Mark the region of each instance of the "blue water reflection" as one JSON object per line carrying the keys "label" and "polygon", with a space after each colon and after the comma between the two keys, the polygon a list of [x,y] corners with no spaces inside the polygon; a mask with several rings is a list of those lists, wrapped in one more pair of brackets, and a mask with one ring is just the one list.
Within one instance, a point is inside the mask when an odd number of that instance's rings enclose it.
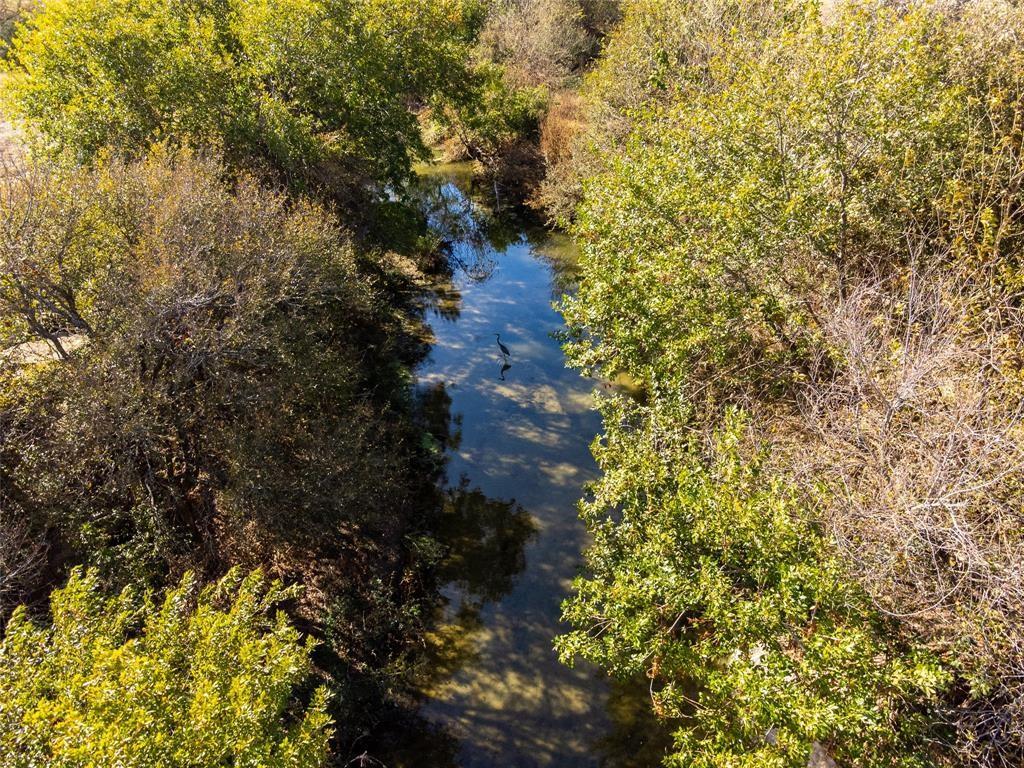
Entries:
{"label": "blue water reflection", "polygon": [[[445,294],[458,297],[458,308],[434,306],[427,315],[435,335],[432,353],[418,373],[422,387],[443,387],[451,399],[450,410],[461,426],[458,444],[448,449],[447,477],[449,485],[467,484],[490,498],[512,501],[531,515],[536,531],[525,547],[525,563],[508,592],[486,603],[474,616],[463,641],[473,647],[459,667],[431,687],[423,715],[442,724],[459,740],[457,763],[468,768],[499,766],[595,766],[603,763],[595,747],[612,727],[606,711],[607,685],[595,669],[569,669],[557,663],[551,641],[559,631],[559,607],[580,564],[586,537],[575,507],[585,483],[597,474],[588,446],[601,427],[592,399],[594,384],[568,369],[555,334],[564,326],[552,305],[571,267],[572,254],[565,241],[551,235],[510,228],[463,194],[465,179],[443,169],[432,173],[428,210],[450,253],[454,279]],[[466,623],[466,604],[473,598],[454,584],[447,588],[448,621],[456,627]]]}

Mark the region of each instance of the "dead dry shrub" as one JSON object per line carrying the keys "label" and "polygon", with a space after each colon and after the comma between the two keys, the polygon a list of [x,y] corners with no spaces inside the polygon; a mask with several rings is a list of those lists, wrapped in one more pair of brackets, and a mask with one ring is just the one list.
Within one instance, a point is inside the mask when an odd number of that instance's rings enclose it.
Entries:
{"label": "dead dry shrub", "polygon": [[1013,296],[988,296],[972,282],[912,263],[899,275],[860,279],[822,319],[823,353],[816,370],[821,375],[806,387],[800,404],[803,427],[796,463],[810,486],[820,489],[825,523],[857,579],[864,585],[882,611],[900,619],[953,664],[967,688],[954,696],[946,715],[958,735],[956,749],[966,765],[1018,766],[1024,758],[1024,510],[1019,503],[1024,486],[1024,394],[1019,369],[1024,356],[1021,313]]}
{"label": "dead dry shrub", "polygon": [[[4,497],[3,488],[0,488],[0,624],[14,607],[25,602],[28,596],[38,584],[40,576],[46,567],[48,546],[44,536],[32,527],[12,502]],[[0,474],[0,485],[5,482]]]}
{"label": "dead dry shrub", "polygon": [[504,0],[496,4],[481,34],[481,43],[492,59],[505,65],[508,82],[515,87],[531,87],[542,85],[554,89],[563,87],[568,79],[590,56],[595,43],[585,24],[584,8],[578,0]]}

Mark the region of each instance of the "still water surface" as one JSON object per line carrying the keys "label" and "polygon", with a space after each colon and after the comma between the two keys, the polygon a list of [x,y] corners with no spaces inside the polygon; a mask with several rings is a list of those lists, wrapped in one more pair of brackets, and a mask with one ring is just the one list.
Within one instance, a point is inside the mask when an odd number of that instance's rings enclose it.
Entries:
{"label": "still water surface", "polygon": [[[431,354],[419,371],[419,386],[428,398],[445,402],[450,423],[446,442],[449,513],[464,527],[468,519],[489,532],[490,545],[452,552],[459,562],[445,591],[447,605],[433,644],[432,672],[424,682],[422,716],[444,730],[455,746],[443,761],[421,753],[414,764],[454,764],[463,768],[555,766],[656,766],[658,745],[648,739],[644,684],[610,685],[598,671],[586,665],[571,669],[560,664],[552,649],[553,638],[565,628],[559,623],[560,603],[567,596],[587,539],[575,505],[597,470],[588,447],[601,428],[593,397],[595,383],[568,369],[555,334],[564,326],[552,304],[572,283],[573,251],[564,237],[497,218],[470,197],[467,168],[449,165],[428,167],[421,174],[421,194],[432,221],[448,241],[453,271],[451,283],[440,287],[427,315],[435,337]],[[497,344],[496,333],[510,353],[506,356]]]}

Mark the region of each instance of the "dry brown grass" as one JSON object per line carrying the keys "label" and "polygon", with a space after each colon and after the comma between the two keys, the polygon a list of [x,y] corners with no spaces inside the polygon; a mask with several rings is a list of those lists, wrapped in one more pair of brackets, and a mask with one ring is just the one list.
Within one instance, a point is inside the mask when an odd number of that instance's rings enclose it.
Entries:
{"label": "dry brown grass", "polygon": [[531,206],[546,213],[552,221],[570,221],[582,196],[581,180],[587,175],[592,159],[587,152],[579,152],[579,145],[588,127],[584,101],[578,93],[571,91],[561,91],[553,97],[551,105],[540,126],[540,150],[545,166],[545,177],[530,201]]}
{"label": "dry brown grass", "polygon": [[541,124],[540,135],[540,149],[545,162],[549,168],[569,158],[573,152],[573,145],[576,138],[585,126],[580,95],[573,91],[563,90],[554,95],[549,108]]}

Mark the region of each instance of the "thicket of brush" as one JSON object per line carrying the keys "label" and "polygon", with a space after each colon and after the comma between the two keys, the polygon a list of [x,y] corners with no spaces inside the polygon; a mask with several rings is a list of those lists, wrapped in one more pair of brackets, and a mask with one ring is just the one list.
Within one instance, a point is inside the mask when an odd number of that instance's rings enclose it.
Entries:
{"label": "thicket of brush", "polygon": [[819,749],[846,765],[1019,765],[1024,756],[1024,587],[1021,273],[1022,81],[1024,14],[1012,3],[637,2],[624,3],[625,16],[584,87],[581,125],[546,193],[555,209],[569,217],[582,248],[580,292],[563,307],[572,329],[566,348],[579,366],[609,375],[623,371],[646,384],[647,400],[608,399],[598,456],[605,473],[584,510],[597,541],[566,614],[578,628],[559,644],[565,656],[583,655],[623,674],[641,671],[651,677],[653,702],[678,735],[673,765],[802,765]]}

